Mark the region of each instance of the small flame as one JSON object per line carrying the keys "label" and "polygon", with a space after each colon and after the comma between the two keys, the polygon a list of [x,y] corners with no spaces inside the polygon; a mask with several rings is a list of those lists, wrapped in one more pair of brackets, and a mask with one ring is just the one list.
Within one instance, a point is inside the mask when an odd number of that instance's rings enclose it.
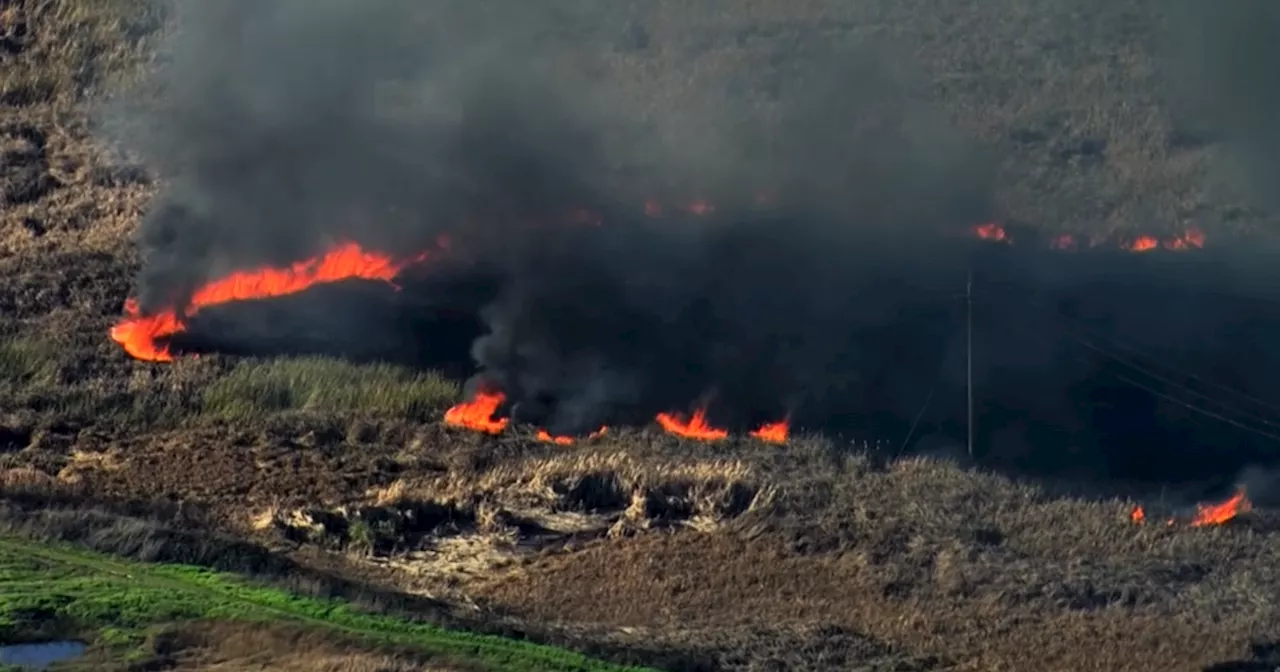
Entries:
{"label": "small flame", "polygon": [[382,280],[390,283],[406,266],[426,259],[426,252],[403,262],[396,262],[386,255],[366,251],[353,243],[342,243],[322,255],[295,263],[286,268],[263,267],[253,270],[235,272],[206,284],[196,290],[184,310],[170,308],[153,315],[142,315],[135,299],[127,300],[124,307],[125,317],[110,329],[110,336],[135,358],[147,361],[171,361],[172,356],[167,347],[155,342],[185,330],[183,319],[195,315],[200,309],[233,301],[269,298],[298,293],[314,285],[350,279]]}
{"label": "small flame", "polygon": [[787,442],[788,430],[788,424],[786,420],[772,423],[767,423],[751,433],[752,436],[768,443],[781,444]]}
{"label": "small flame", "polygon": [[500,392],[479,392],[471,399],[463,402],[449,409],[443,417],[446,424],[453,426],[490,434],[497,434],[503,431],[509,422],[506,418],[496,419],[492,416],[505,399],[505,395]]}
{"label": "small flame", "polygon": [[704,441],[713,441],[726,438],[729,434],[725,430],[713,428],[706,423],[705,414],[705,409],[699,409],[693,413],[692,417],[686,422],[681,421],[671,414],[661,413],[656,416],[656,420],[666,432],[686,438]]}
{"label": "small flame", "polygon": [[1134,252],[1144,252],[1152,250],[1158,247],[1158,241],[1153,237],[1144,235],[1139,237],[1124,247],[1128,250]]}
{"label": "small flame", "polygon": [[[1174,251],[1182,251],[1203,248],[1206,240],[1204,232],[1192,226],[1179,236],[1162,240],[1150,235],[1141,235],[1131,241],[1119,243],[1120,248],[1132,252],[1145,252],[1159,248]],[[1013,242],[1006,229],[996,222],[989,222],[972,227],[971,232],[978,239],[994,242]],[[1047,244],[1050,249],[1061,250],[1075,250],[1081,245],[1081,241],[1071,234],[1063,233],[1052,237]],[[1103,234],[1094,234],[1087,239],[1088,247],[1097,247],[1115,239]]]}
{"label": "small flame", "polygon": [[1197,506],[1197,513],[1190,525],[1194,527],[1223,524],[1240,514],[1251,510],[1251,503],[1247,498],[1244,490],[1240,489],[1233,496],[1218,504],[1204,505]]}
{"label": "small flame", "polygon": [[1165,242],[1164,247],[1171,250],[1186,250],[1194,248],[1203,248],[1205,241],[1205,234],[1197,228],[1190,228],[1181,236]]}
{"label": "small flame", "polygon": [[1135,523],[1143,523],[1145,520],[1145,513],[1142,506],[1139,505],[1134,507],[1130,514],[1131,521]]}
{"label": "small flame", "polygon": [[[549,443],[557,445],[572,445],[575,441],[574,437],[566,436],[553,436],[543,429],[538,429],[535,436],[537,441],[545,443]],[[587,436],[588,439],[593,439],[605,435],[607,431],[607,427],[602,427]]]}
{"label": "small flame", "polygon": [[989,222],[974,227],[973,231],[976,236],[982,240],[997,241],[1003,241],[1007,239],[1006,231],[999,225],[993,222]]}
{"label": "small flame", "polygon": [[536,441],[558,445],[570,445],[574,443],[574,439],[569,436],[552,436],[546,430],[539,429],[536,434]]}
{"label": "small flame", "polygon": [[[1189,522],[1190,527],[1200,527],[1223,524],[1240,514],[1250,511],[1252,506],[1243,489],[1239,489],[1233,496],[1222,502],[1215,504],[1201,504],[1196,507],[1197,511],[1195,516]],[[1140,524],[1145,522],[1146,517],[1143,509],[1140,505],[1134,507],[1130,514],[1130,519],[1133,523]],[[1177,522],[1172,517],[1165,521],[1166,526],[1173,526]]]}

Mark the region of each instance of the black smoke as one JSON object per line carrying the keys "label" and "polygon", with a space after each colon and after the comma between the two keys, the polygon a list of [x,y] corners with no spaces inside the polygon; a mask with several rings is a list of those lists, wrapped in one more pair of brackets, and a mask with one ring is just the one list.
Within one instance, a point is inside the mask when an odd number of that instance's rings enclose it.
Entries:
{"label": "black smoke", "polygon": [[[294,262],[346,239],[391,254],[411,254],[449,239],[449,250],[396,280],[404,291],[353,282],[274,302],[206,310],[190,322],[183,346],[260,354],[319,350],[440,367],[507,394],[505,413],[556,432],[588,432],[603,424],[648,422],[658,412],[707,407],[713,423],[739,430],[786,416],[797,427],[887,440],[904,450],[915,440],[963,442],[968,434],[966,314],[972,305],[976,455],[990,463],[1040,473],[1174,481],[1235,478],[1244,466],[1274,463],[1280,428],[1280,376],[1270,354],[1280,323],[1272,316],[1277,285],[1266,251],[1209,238],[1216,249],[1196,252],[1042,254],[1031,232],[1017,232],[1014,246],[978,244],[967,231],[993,217],[993,157],[938,120],[920,83],[888,48],[824,37],[799,44],[767,74],[687,90],[677,72],[651,73],[617,55],[628,25],[598,3],[416,0],[230,0],[175,4],[176,24],[153,73],[111,115],[116,136],[144,155],[165,185],[139,234],[145,261],[137,290],[144,312],[182,304],[194,288],[233,269]],[[1227,99],[1270,104],[1251,71],[1204,89]],[[1210,115],[1241,138],[1271,131],[1260,113]]]}
{"label": "black smoke", "polygon": [[[991,162],[932,115],[912,82],[867,44],[809,44],[781,85],[742,93],[743,104],[673,106],[647,118],[633,113],[627,79],[598,66],[615,31],[606,12],[569,3],[317,0],[234,1],[176,4],[176,26],[153,75],[139,89],[118,129],[167,184],[140,230],[145,264],[136,289],[144,312],[183,303],[195,287],[232,269],[284,263],[315,254],[340,239],[396,254],[431,248],[442,235],[451,242],[447,258],[428,264],[410,291],[431,295],[464,284],[481,332],[470,350],[479,371],[475,385],[497,386],[508,395],[512,415],[562,432],[709,405],[714,420],[736,425],[790,416],[819,423],[859,414],[857,397],[872,394],[887,408],[918,395],[906,373],[936,365],[918,357],[921,351],[943,352],[964,274],[967,227],[990,218]],[[225,334],[246,350],[264,329],[236,328],[215,315],[193,323],[193,334]],[[394,321],[351,312],[361,331],[399,328]],[[283,312],[262,318],[275,333],[289,332]]]}

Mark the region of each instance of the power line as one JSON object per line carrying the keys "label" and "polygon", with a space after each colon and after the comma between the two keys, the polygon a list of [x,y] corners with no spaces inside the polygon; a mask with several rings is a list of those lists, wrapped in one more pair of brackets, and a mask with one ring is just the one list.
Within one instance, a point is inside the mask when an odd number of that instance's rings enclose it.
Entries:
{"label": "power line", "polygon": [[[1066,330],[1065,335],[1069,342],[1081,346],[1118,364],[1148,376],[1167,385],[1219,406],[1253,421],[1275,427],[1275,423],[1242,410],[1228,402],[1217,400],[1114,355],[1098,345],[1088,342]],[[1147,392],[1202,416],[1216,420],[1271,440],[1280,442],[1280,434],[1263,430],[1227,416],[1180,399],[1116,372],[1103,369],[1100,373],[1110,376],[1123,383]],[[1026,333],[1034,331],[1042,339],[1047,341],[1050,337],[1019,322],[1013,321],[1014,325]],[[1247,394],[1216,384],[1214,385],[1244,397],[1251,398]],[[1053,312],[1056,317],[1069,322],[1073,321],[1070,317]],[[1029,297],[1022,297],[1034,305],[1043,306],[1043,304]],[[1077,360],[1089,362],[1077,355]],[[1264,402],[1258,402],[1262,405],[1269,405]]]}

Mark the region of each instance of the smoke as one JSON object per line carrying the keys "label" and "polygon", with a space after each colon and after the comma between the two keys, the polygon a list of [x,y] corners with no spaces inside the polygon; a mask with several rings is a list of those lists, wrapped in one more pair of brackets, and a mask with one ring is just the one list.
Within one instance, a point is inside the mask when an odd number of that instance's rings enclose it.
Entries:
{"label": "smoke", "polygon": [[183,304],[194,288],[231,270],[306,258],[343,239],[395,254],[428,249],[445,235],[451,250],[436,271],[485,279],[472,307],[485,332],[470,348],[481,376],[472,384],[498,387],[508,395],[513,416],[565,432],[709,403],[713,419],[731,423],[805,416],[824,422],[860,409],[893,411],[915,404],[940,365],[917,354],[943,351],[954,330],[955,292],[963,286],[966,249],[949,235],[990,217],[992,163],[933,116],[904,68],[870,45],[814,44],[787,60],[786,86],[748,90],[758,105],[723,98],[714,86],[699,100],[639,116],[631,105],[679,73],[660,73],[650,91],[609,67],[610,13],[567,2],[408,0],[226,0],[175,4],[176,25],[153,74],[112,118],[115,135],[142,154],[167,185],[140,229],[144,265],[136,288],[144,312]]}

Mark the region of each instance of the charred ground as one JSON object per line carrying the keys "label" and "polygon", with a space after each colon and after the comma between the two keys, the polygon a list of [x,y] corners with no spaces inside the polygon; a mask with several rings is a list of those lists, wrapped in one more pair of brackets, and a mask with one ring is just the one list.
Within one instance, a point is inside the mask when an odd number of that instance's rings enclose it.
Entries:
{"label": "charred ground", "polygon": [[[130,158],[111,155],[92,141],[86,110],[143,63],[163,17],[148,13],[144,2],[64,2],[0,4],[0,197],[3,201],[0,373],[0,459],[5,497],[23,500],[4,515],[14,531],[89,542],[126,555],[138,547],[90,532],[112,515],[245,538],[259,552],[387,588],[480,606],[480,621],[559,624],[539,636],[662,666],[918,669],[1202,669],[1250,669],[1280,634],[1275,605],[1276,523],[1265,510],[1221,529],[1193,530],[1130,526],[1127,500],[1060,496],[1102,487],[1042,480],[1028,485],[938,460],[892,459],[901,438],[851,451],[846,438],[804,438],[779,449],[741,440],[706,446],[629,430],[571,448],[541,445],[520,431],[497,439],[460,434],[436,423],[461,390],[450,379],[409,366],[363,365],[329,358],[204,356],[160,366],[131,362],[105,336],[139,272],[130,234],[159,186]],[[910,56],[924,73],[926,93],[962,131],[997,148],[995,215],[1048,231],[1177,233],[1194,223],[1213,240],[1266,227],[1262,216],[1206,188],[1215,139],[1181,125],[1164,101],[1157,59],[1164,21],[1155,3],[1007,1],[973,9],[932,2],[757,4],[619,3],[595,37],[611,76],[632,86],[637,109],[654,113],[735,98],[736,86],[783,95],[793,54],[818,36],[876,35]],[[30,522],[41,503],[69,503],[103,512]],[[441,317],[459,344],[464,346],[477,324]],[[989,334],[1029,323],[990,315]],[[1162,286],[1132,290],[1138,303],[1160,301]],[[1170,490],[1164,504],[1173,509],[1199,496]],[[1130,493],[1159,508],[1159,492],[1135,487]],[[1228,457],[1223,478],[1256,459]],[[1156,443],[1140,426],[1119,441]],[[1035,462],[1035,455],[1016,445],[1009,462]],[[1048,430],[1084,420],[1040,418]],[[1080,465],[1062,447],[1060,473]],[[441,333],[430,320],[405,333]],[[271,331],[284,355],[294,338]],[[1207,429],[1196,441],[1226,443],[1220,436]],[[459,287],[460,302],[485,287]],[[910,380],[922,403],[930,388]]]}

